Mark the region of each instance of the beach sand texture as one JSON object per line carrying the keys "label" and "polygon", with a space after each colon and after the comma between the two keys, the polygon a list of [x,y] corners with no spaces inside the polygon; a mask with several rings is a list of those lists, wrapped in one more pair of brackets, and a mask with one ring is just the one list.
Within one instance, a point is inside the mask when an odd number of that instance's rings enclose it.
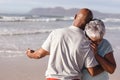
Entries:
{"label": "beach sand texture", "polygon": [[[38,60],[33,60],[32,58],[32,60],[26,57],[23,58],[22,56],[22,58],[20,57],[16,58],[12,58],[4,60],[0,59],[0,80],[45,80],[45,74],[44,76],[47,66],[48,57],[46,57],[42,59]],[[119,72],[120,74],[120,64],[118,64],[119,63],[119,59],[118,58],[116,59],[117,61],[117,68],[114,74],[110,75],[110,80],[118,80],[120,75]]]}

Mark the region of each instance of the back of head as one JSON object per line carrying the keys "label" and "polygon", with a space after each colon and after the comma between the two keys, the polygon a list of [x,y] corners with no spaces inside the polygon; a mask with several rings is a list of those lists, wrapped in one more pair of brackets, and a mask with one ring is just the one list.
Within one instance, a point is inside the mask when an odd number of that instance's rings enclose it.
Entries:
{"label": "back of head", "polygon": [[77,13],[78,15],[83,14],[83,17],[84,15],[86,22],[87,20],[87,23],[93,19],[93,15],[91,10],[87,8],[84,8],[82,9]]}
{"label": "back of head", "polygon": [[86,33],[89,38],[100,39],[102,39],[105,33],[105,28],[104,24],[101,20],[97,19],[95,19],[91,21],[86,25],[85,30]]}
{"label": "back of head", "polygon": [[75,16],[75,17],[73,25],[78,27],[84,30],[85,26],[88,22],[92,20],[93,16],[92,12],[90,12],[92,11],[86,8],[84,8],[79,11],[78,12]]}

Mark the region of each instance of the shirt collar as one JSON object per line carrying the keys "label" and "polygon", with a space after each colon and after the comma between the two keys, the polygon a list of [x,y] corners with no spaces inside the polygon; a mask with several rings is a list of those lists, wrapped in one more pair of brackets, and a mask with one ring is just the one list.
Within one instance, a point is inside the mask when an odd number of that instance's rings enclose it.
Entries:
{"label": "shirt collar", "polygon": [[72,25],[71,27],[70,25],[70,29],[78,31],[84,31],[78,27]]}

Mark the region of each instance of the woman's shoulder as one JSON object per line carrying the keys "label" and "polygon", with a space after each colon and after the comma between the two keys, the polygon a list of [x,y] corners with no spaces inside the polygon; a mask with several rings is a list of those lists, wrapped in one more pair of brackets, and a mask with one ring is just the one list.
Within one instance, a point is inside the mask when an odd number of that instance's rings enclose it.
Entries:
{"label": "woman's shoulder", "polygon": [[111,44],[108,40],[104,38],[101,43],[104,44],[106,44],[111,45]]}

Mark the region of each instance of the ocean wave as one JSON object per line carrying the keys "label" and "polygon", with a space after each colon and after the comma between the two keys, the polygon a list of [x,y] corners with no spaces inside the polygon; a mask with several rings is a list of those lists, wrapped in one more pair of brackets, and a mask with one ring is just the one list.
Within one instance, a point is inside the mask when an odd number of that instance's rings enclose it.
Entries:
{"label": "ocean wave", "polygon": [[[61,17],[55,16],[57,17],[45,16],[36,16],[32,15],[34,16],[0,16],[0,22],[44,22],[57,21],[69,21],[74,19],[74,18],[72,15],[71,17],[65,16]],[[118,18],[103,18],[102,20],[105,22],[120,22],[120,19]]]}
{"label": "ocean wave", "polygon": [[7,58],[20,57],[25,55],[25,51],[13,50],[0,50],[0,57],[3,58]]}
{"label": "ocean wave", "polygon": [[[49,33],[55,29],[44,29],[42,30],[38,30],[24,31],[9,31],[5,32],[1,31],[0,34],[0,36],[9,36],[22,35],[30,35],[34,34],[32,35],[36,34],[40,34]],[[120,30],[120,27],[106,27],[107,30]]]}
{"label": "ocean wave", "polygon": [[107,30],[120,30],[120,27],[106,27]]}
{"label": "ocean wave", "polygon": [[57,21],[67,21],[75,19],[72,17],[35,17],[37,18],[32,17],[28,17],[22,16],[23,17],[15,16],[1,16],[0,18],[0,22],[44,22]]}
{"label": "ocean wave", "polygon": [[[47,17],[43,16],[45,17],[40,16],[42,17],[38,16],[37,17],[31,16],[27,17],[29,16],[1,16],[0,18],[0,22],[45,22],[58,21],[69,21],[74,19],[74,17],[66,17],[68,16],[64,17],[52,17],[50,16]],[[105,22],[120,22],[120,19],[118,18],[103,18],[102,20]]]}
{"label": "ocean wave", "polygon": [[22,31],[18,32],[20,31],[16,32],[1,32],[0,35],[3,36],[7,36],[11,35],[9,36],[20,35],[25,35],[38,34],[49,33],[54,29],[46,29],[42,30],[36,30],[26,31]]}
{"label": "ocean wave", "polygon": [[118,18],[106,18],[101,20],[104,22],[120,22],[120,19]]}

